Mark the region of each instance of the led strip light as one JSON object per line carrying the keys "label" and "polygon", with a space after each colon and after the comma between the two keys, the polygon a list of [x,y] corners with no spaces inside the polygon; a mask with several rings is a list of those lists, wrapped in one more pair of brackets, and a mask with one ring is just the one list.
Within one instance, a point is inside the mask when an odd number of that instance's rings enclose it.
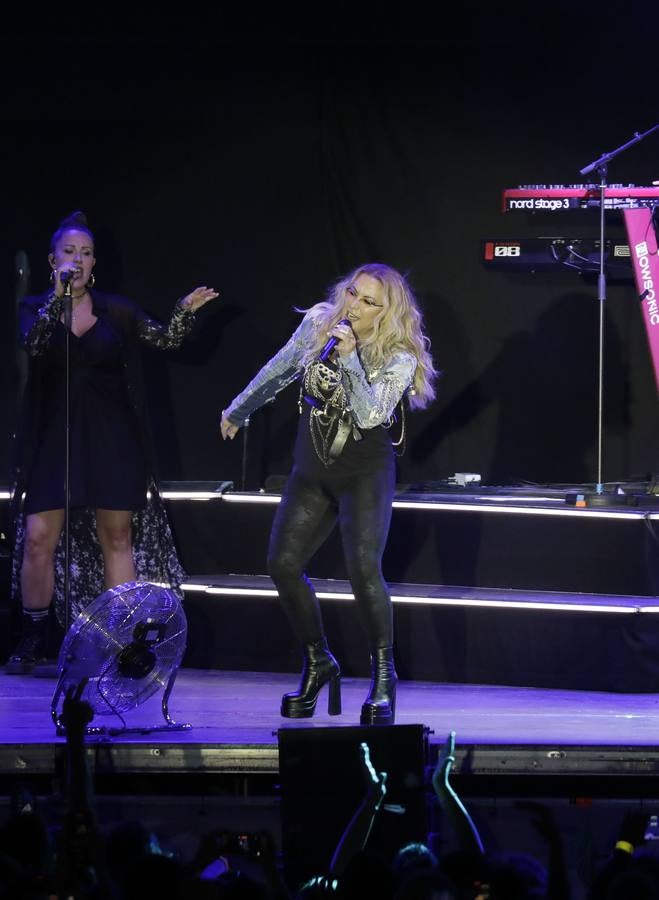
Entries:
{"label": "led strip light", "polygon": [[[559,600],[555,602],[526,600],[475,599],[451,597],[403,596],[392,594],[392,602],[400,604],[408,604],[469,607],[476,608],[497,608],[545,610],[558,610],[570,612],[587,612],[625,614],[637,614],[643,612],[659,612],[659,606],[645,606],[640,604],[632,606],[624,606],[619,604],[571,603]],[[278,598],[275,588],[252,588],[204,585],[195,583],[184,583],[182,587],[184,591],[215,595]],[[354,594],[347,592],[316,590],[316,595],[319,599],[341,601],[354,601]]]}
{"label": "led strip light", "polygon": [[[441,501],[419,501],[396,499],[392,502],[393,509],[489,512],[543,516],[556,516],[584,518],[598,518],[628,520],[659,520],[659,512],[610,510],[605,508],[589,509],[567,507],[562,509],[525,506],[503,505],[502,500],[519,504],[519,498],[499,498],[495,501],[485,497],[481,502]],[[227,502],[253,504],[278,504],[281,499],[280,495],[266,494],[222,494],[221,499]],[[552,502],[564,502],[552,498]]]}
{"label": "led strip light", "polygon": [[[512,505],[519,502],[519,498],[502,496],[495,499],[487,497],[479,498],[478,502],[446,501],[420,501],[397,499],[392,502],[393,509],[444,511],[468,511],[484,513],[497,513],[538,516],[554,516],[603,519],[659,521],[659,512],[619,510],[604,508],[565,508]],[[281,495],[261,493],[224,493],[208,490],[190,491],[162,490],[161,497],[166,500],[193,500],[202,501],[219,500],[231,503],[272,505],[281,502]],[[564,503],[564,499],[543,497],[540,502],[551,503]],[[11,497],[9,491],[0,491],[0,500],[7,500]]]}

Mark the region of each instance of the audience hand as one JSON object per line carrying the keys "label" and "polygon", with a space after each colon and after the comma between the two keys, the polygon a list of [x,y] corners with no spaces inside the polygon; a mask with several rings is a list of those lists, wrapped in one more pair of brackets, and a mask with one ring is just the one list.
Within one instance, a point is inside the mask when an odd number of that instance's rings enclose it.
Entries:
{"label": "audience hand", "polygon": [[450,731],[446,741],[438,755],[437,763],[432,778],[432,784],[437,795],[441,797],[442,792],[449,789],[449,778],[455,759],[455,743],[456,731]]}
{"label": "audience hand", "polygon": [[367,743],[361,742],[360,747],[364,769],[366,788],[366,797],[373,806],[375,810],[378,810],[386,794],[386,787],[387,773],[383,772],[377,773],[370,759],[370,749]]}

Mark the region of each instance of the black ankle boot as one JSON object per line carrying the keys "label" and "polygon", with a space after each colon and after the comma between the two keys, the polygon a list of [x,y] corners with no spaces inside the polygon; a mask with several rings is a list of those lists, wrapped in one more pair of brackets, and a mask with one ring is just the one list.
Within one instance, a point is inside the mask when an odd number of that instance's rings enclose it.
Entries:
{"label": "black ankle boot", "polygon": [[5,667],[5,674],[30,674],[34,669],[35,665],[45,662],[49,624],[48,616],[35,621],[29,614],[24,612],[22,618],[22,634],[15,649],[9,658]]}
{"label": "black ankle boot", "polygon": [[329,715],[339,715],[341,711],[340,680],[340,669],[338,663],[329,650],[325,639],[304,646],[304,665],[300,685],[297,691],[283,695],[281,706],[281,716],[288,718],[307,718],[313,716],[320,691],[325,684],[329,683],[328,708]]}
{"label": "black ankle boot", "polygon": [[389,725],[394,723],[397,675],[395,670],[392,647],[378,648],[371,653],[371,666],[372,678],[369,693],[365,702],[362,707],[360,721],[361,725]]}

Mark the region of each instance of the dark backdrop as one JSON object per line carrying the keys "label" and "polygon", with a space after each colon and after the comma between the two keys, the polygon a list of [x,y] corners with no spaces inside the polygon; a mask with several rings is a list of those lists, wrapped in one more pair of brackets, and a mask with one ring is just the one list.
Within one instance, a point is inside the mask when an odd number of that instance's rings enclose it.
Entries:
{"label": "dark backdrop", "polygon": [[[0,465],[8,473],[17,379],[14,349],[15,253],[27,252],[33,291],[46,288],[48,239],[61,216],[84,208],[97,235],[97,286],[129,295],[158,317],[166,317],[175,299],[202,282],[219,288],[222,298],[204,310],[196,337],[178,354],[145,354],[162,479],[242,480],[243,445],[216,440],[219,411],[290,334],[299,317],[292,308],[317,301],[336,277],[363,261],[383,260],[407,272],[423,306],[437,364],[444,372],[436,404],[410,421],[410,440],[398,481],[441,480],[456,471],[480,472],[485,483],[594,481],[596,476],[598,311],[595,285],[573,271],[527,274],[486,271],[479,260],[485,238],[537,236],[585,237],[598,234],[598,213],[582,212],[559,217],[501,214],[501,190],[521,183],[580,183],[579,169],[659,121],[654,53],[659,15],[640,2],[613,12],[559,2],[535,13],[514,5],[465,3],[435,24],[410,7],[386,22],[334,9],[315,22],[290,10],[250,19],[187,8],[143,22],[114,6],[106,22],[45,12],[38,23],[8,23],[0,41],[3,87],[0,150],[3,393],[0,398],[7,426],[0,438]],[[657,471],[656,387],[633,283],[611,279],[606,310],[604,480],[633,480]],[[276,405],[253,417],[247,450],[247,488],[288,470],[298,391],[292,386]],[[643,185],[659,177],[659,132],[612,162],[608,181]],[[623,236],[621,223],[614,213],[606,220],[611,236]]]}

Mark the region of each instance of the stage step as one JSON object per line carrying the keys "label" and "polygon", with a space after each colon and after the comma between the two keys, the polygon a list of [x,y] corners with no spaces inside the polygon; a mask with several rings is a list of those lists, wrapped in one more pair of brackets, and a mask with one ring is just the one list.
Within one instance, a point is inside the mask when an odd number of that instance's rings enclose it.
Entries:
{"label": "stage step", "polygon": [[[577,508],[565,504],[565,492],[485,491],[476,494],[398,493],[394,501],[391,529],[383,560],[383,572],[389,584],[451,585],[460,593],[465,586],[507,591],[605,595],[629,595],[652,598],[659,594],[659,555],[657,549],[658,507]],[[272,523],[281,495],[264,493],[167,490],[163,493],[185,571],[211,579],[218,573],[254,573],[263,572]],[[336,528],[310,561],[307,573],[313,578],[345,580],[347,576],[340,537]]]}
{"label": "stage step", "polygon": [[[642,595],[618,595],[525,590],[428,584],[389,583],[393,603],[398,604],[427,604],[425,605],[499,608],[603,613],[616,614],[659,613],[659,598]],[[271,579],[265,575],[220,574],[211,576],[205,575],[187,578],[183,586],[185,593],[203,593],[214,596],[251,597],[277,597],[277,591]],[[350,583],[344,580],[309,578],[319,599],[325,601],[339,601],[354,600]]]}
{"label": "stage step", "polygon": [[[578,593],[403,583],[389,583],[394,604],[395,653],[398,673],[404,680],[632,692],[656,691],[659,684],[659,615],[659,598],[642,595]],[[185,667],[247,671],[298,672],[300,665],[300,649],[271,579],[263,575],[224,574],[189,577],[184,584],[186,614],[188,622],[188,648],[184,662]],[[312,578],[322,609],[323,621],[328,640],[346,676],[367,677],[369,673],[369,650],[357,602],[346,580]]]}

